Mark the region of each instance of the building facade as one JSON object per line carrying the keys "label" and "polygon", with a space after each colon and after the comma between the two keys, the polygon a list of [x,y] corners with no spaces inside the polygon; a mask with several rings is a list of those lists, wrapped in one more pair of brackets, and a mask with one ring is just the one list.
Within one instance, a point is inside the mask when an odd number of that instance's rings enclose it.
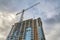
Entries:
{"label": "building facade", "polygon": [[42,22],[40,18],[36,18],[38,19],[29,19],[24,21],[20,23],[18,22],[19,23],[15,23],[15,25],[13,25],[11,30],[7,38],[7,40],[45,40],[45,38],[42,26]]}

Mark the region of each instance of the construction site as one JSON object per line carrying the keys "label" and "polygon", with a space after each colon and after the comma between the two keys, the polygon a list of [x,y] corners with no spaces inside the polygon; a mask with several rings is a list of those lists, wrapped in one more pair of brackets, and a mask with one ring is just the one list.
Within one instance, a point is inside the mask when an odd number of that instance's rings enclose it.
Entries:
{"label": "construction site", "polygon": [[33,19],[28,19],[23,21],[24,12],[30,9],[39,4],[41,3],[39,2],[26,9],[24,9],[20,12],[15,15],[17,15],[21,14],[20,21],[16,23],[13,25],[12,26],[11,30],[9,34],[6,39],[7,40],[45,40],[45,37],[42,25],[42,21],[40,17],[36,19],[31,18]]}

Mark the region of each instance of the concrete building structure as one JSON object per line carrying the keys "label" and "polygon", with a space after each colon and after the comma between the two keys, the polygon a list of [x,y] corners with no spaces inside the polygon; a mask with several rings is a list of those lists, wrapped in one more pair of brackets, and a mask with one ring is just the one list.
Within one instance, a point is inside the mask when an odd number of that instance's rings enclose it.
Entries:
{"label": "concrete building structure", "polygon": [[40,18],[36,18],[38,19],[29,19],[24,21],[20,23],[21,22],[16,23],[13,25],[11,30],[7,38],[7,40],[45,40],[45,38],[42,26],[42,22]]}

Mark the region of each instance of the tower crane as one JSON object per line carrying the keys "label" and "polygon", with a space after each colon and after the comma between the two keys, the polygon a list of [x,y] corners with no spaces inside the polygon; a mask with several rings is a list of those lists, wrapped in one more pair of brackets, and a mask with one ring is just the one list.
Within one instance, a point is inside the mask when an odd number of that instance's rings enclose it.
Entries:
{"label": "tower crane", "polygon": [[[23,21],[23,16],[25,11],[26,11],[41,3],[39,2],[29,7],[29,8],[26,9],[23,9],[22,11],[16,14],[17,15],[21,14],[20,22],[22,22]],[[21,13],[22,13],[22,14]]]}
{"label": "tower crane", "polygon": [[[13,26],[7,38],[7,40],[19,40],[19,35],[20,35],[20,26],[18,27],[18,29],[15,29],[15,31],[13,30]],[[21,17],[20,17],[20,24],[23,21],[24,12],[41,3],[39,2],[26,9],[23,9],[22,11],[16,14],[17,15],[21,14]],[[14,31],[12,32],[12,30]],[[12,35],[10,35],[11,33]],[[22,14],[21,14],[22,13]],[[18,35],[17,35],[18,34]]]}

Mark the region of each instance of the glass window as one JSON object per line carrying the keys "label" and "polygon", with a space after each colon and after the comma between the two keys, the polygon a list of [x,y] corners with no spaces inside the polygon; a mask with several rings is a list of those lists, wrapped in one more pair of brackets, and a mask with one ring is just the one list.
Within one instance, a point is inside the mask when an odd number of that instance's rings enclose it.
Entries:
{"label": "glass window", "polygon": [[39,25],[38,30],[38,32],[39,40],[43,39],[43,33],[41,27]]}
{"label": "glass window", "polygon": [[26,33],[25,40],[31,40],[31,27],[27,27],[29,28],[26,28]]}

